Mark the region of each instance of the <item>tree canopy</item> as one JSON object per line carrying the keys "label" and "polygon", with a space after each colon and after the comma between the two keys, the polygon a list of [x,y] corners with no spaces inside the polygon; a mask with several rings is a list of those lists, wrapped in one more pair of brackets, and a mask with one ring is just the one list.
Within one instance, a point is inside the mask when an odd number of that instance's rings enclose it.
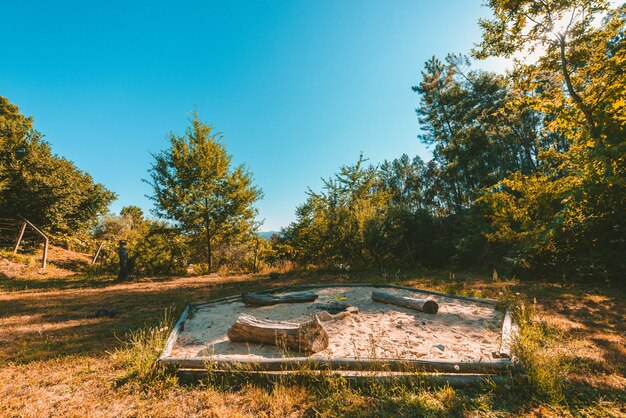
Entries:
{"label": "tree canopy", "polygon": [[33,119],[20,114],[18,107],[12,104],[5,97],[0,97],[0,179],[0,217],[13,218],[23,217],[48,231],[59,236],[68,236],[89,230],[95,223],[100,215],[106,212],[108,206],[115,198],[115,194],[93,180],[89,174],[80,170],[70,161],[52,153],[51,147],[33,127]]}
{"label": "tree canopy", "polygon": [[232,166],[232,158],[221,141],[222,135],[213,132],[213,128],[200,121],[195,114],[190,126],[182,137],[174,134],[169,135],[170,148],[155,155],[155,160],[149,172],[153,193],[151,197],[155,203],[155,214],[166,219],[172,220],[181,231],[191,235],[198,247],[204,248],[205,259],[209,271],[213,271],[213,256],[215,244],[225,245],[234,244],[243,236],[249,235],[256,230],[255,216],[257,211],[253,204],[262,196],[261,190],[253,184],[252,174],[244,165]]}
{"label": "tree canopy", "polygon": [[[325,181],[322,193],[309,192],[308,200],[297,209],[297,220],[282,232],[281,243],[288,247],[287,255],[302,263],[389,268],[452,265],[495,267],[511,274],[539,274],[543,277],[622,281],[626,267],[623,256],[626,252],[626,48],[626,5],[612,10],[601,0],[568,0],[522,1],[488,0],[494,18],[479,21],[484,37],[472,52],[476,58],[498,56],[515,58],[513,68],[504,75],[471,69],[470,59],[461,55],[449,55],[442,60],[435,56],[426,62],[419,81],[413,89],[420,99],[416,112],[421,128],[420,140],[433,148],[433,159],[426,163],[407,156],[364,169],[362,157],[355,166],[342,167],[334,180]],[[347,178],[367,179],[365,188]],[[526,58],[534,52],[538,60]]]}

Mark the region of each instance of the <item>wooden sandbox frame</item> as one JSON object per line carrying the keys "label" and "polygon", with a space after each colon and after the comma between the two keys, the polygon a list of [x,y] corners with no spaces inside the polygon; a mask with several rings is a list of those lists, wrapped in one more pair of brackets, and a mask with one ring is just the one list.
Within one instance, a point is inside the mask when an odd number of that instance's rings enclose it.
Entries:
{"label": "wooden sandbox frame", "polygon": [[[324,358],[294,357],[260,359],[212,359],[208,357],[172,357],[171,352],[185,326],[186,321],[193,310],[208,305],[241,301],[241,294],[209,301],[189,304],[184,310],[169,336],[158,360],[159,365],[173,370],[185,380],[193,380],[205,377],[210,373],[225,373],[234,372],[260,376],[271,380],[287,373],[305,370],[319,373],[330,371],[341,375],[351,381],[358,382],[375,380],[380,381],[417,380],[436,385],[446,384],[455,387],[469,386],[488,379],[499,384],[512,376],[522,374],[524,370],[523,366],[511,355],[511,349],[517,328],[512,319],[511,312],[506,309],[502,325],[501,342],[500,349],[496,359],[484,361],[466,361],[450,359],[386,359],[339,358],[335,357]],[[389,284],[355,283],[334,283],[336,284],[282,286],[254,293],[267,294],[311,290],[324,288],[363,287],[400,289],[427,295],[432,295],[490,305],[498,308],[498,300],[445,293]]]}

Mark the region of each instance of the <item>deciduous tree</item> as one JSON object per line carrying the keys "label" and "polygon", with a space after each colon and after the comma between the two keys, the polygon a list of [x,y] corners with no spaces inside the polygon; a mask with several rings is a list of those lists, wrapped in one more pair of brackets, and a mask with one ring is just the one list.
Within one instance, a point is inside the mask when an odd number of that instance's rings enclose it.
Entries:
{"label": "deciduous tree", "polygon": [[180,230],[194,237],[196,242],[204,248],[205,258],[209,271],[214,271],[213,256],[215,242],[225,244],[256,229],[255,218],[257,211],[254,205],[262,196],[261,190],[253,184],[252,174],[244,165],[234,166],[230,155],[222,142],[222,135],[214,132],[213,128],[200,121],[195,114],[190,126],[182,137],[171,133],[169,137],[170,148],[153,156],[156,160],[149,171],[150,177],[149,183],[153,188],[152,198],[155,203],[155,215],[174,221]]}

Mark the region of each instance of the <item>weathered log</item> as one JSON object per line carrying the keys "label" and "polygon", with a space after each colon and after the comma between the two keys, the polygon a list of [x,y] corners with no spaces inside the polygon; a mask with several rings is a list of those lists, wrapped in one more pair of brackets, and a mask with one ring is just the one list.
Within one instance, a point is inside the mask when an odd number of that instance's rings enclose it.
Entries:
{"label": "weathered log", "polygon": [[373,301],[391,304],[421,311],[426,313],[433,314],[437,313],[439,306],[434,300],[425,300],[395,295],[384,292],[373,291],[371,297]]}
{"label": "weathered log", "polygon": [[228,359],[213,359],[206,357],[168,357],[161,358],[160,362],[165,365],[174,365],[181,368],[190,369],[205,369],[208,361],[217,368],[231,368],[235,365],[239,366],[252,367],[259,371],[314,370],[341,370],[364,371],[432,372],[462,374],[479,373],[507,374],[512,372],[523,371],[521,367],[515,364],[509,359],[500,359],[477,361],[463,361],[455,359],[373,359],[296,357],[280,358],[243,358],[234,360]]}
{"label": "weathered log", "polygon": [[251,292],[242,294],[242,300],[246,306],[266,306],[284,303],[299,303],[315,301],[319,296],[313,292],[303,292],[284,295],[260,294]]}
{"label": "weathered log", "polygon": [[[498,385],[504,385],[511,382],[511,376],[483,374],[468,374],[464,375],[454,374],[428,374],[420,373],[366,372],[358,371],[354,373],[347,371],[341,371],[337,373],[349,384],[356,387],[363,386],[369,388],[372,382],[393,386],[404,385],[414,386],[416,384],[432,386],[449,386],[453,388],[460,388],[475,387],[480,384],[487,382]],[[197,369],[179,369],[175,372],[181,382],[190,384],[196,382],[205,381],[210,375],[214,376],[219,373],[226,376],[234,371],[230,369],[224,370],[208,370],[204,367]],[[267,382],[283,383],[285,375],[283,370],[273,371],[263,371],[255,370],[251,371],[245,370],[235,370],[236,376],[240,378],[244,376]],[[307,373],[302,375],[294,374],[292,378],[305,384],[309,383],[311,374],[325,375],[323,371],[307,369]]]}
{"label": "weathered log", "polygon": [[229,339],[234,342],[241,342],[262,343],[298,351],[304,353],[315,353],[324,350],[328,345],[328,335],[322,326],[317,316],[315,316],[303,323],[296,323],[259,319],[247,314],[241,314],[227,333]]}
{"label": "weathered log", "polygon": [[350,288],[357,287],[371,287],[384,289],[389,288],[404,290],[425,294],[464,300],[491,305],[496,305],[500,302],[494,299],[480,298],[440,292],[414,288],[410,287],[390,284],[370,283],[328,283],[330,284],[306,285],[296,285],[275,287],[271,289],[257,292],[257,293],[262,294],[274,293],[291,291],[306,290],[325,288],[337,288],[346,287]]}

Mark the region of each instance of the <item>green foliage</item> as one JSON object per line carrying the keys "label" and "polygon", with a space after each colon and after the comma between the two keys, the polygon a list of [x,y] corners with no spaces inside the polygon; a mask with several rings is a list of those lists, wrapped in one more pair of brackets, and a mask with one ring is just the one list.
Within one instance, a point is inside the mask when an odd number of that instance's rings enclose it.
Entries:
{"label": "green foliage", "polygon": [[115,198],[115,194],[106,189],[103,185],[94,182],[90,175],[76,168],[72,162],[53,154],[48,143],[43,140],[41,134],[32,128],[33,120],[19,113],[19,109],[4,97],[0,97],[0,173],[0,217],[15,218],[22,216],[50,233],[62,236],[72,236],[78,233],[87,231]]}
{"label": "green foliage", "polygon": [[157,215],[175,222],[176,227],[190,238],[194,247],[202,251],[209,271],[213,271],[214,248],[224,249],[229,246],[233,248],[251,239],[257,226],[253,220],[257,212],[253,204],[262,196],[261,190],[253,185],[252,175],[245,166],[231,166],[231,158],[221,140],[221,135],[213,133],[213,128],[202,123],[195,114],[190,126],[183,136],[170,135],[170,148],[154,156],[155,161],[150,171],[150,183],[154,192],[152,198],[155,202]]}
{"label": "green foliage", "polygon": [[405,155],[398,159],[384,162],[380,167],[365,165],[366,160],[361,156],[355,165],[342,167],[335,177],[324,181],[323,191],[319,193],[309,190],[307,201],[297,208],[297,220],[281,232],[281,237],[272,242],[276,252],[303,265],[311,264],[343,270],[374,267],[383,270],[405,267],[414,267],[420,263],[430,266],[440,266],[448,262],[452,254],[448,244],[437,239],[444,226],[434,215],[436,209],[429,203],[427,173],[428,169],[418,157],[412,160]]}
{"label": "green foliage", "polygon": [[[529,107],[543,115],[537,128],[545,138],[554,138],[562,147],[553,145],[538,154],[538,169],[531,174],[514,173],[492,187],[483,200],[489,205],[488,217],[493,225],[487,237],[495,243],[508,246],[510,258],[522,266],[541,269],[564,278],[577,277],[610,281],[623,280],[626,264],[623,259],[626,248],[626,184],[625,180],[626,130],[624,106],[626,87],[624,33],[625,10],[624,6],[608,14],[601,28],[592,27],[588,16],[577,18],[577,13],[567,1],[551,12],[572,16],[572,24],[563,28],[548,44],[546,52],[535,65],[517,64],[514,74],[517,78],[514,88],[527,99],[511,102],[510,107]],[[582,2],[588,12],[599,4]]]}
{"label": "green foliage", "polygon": [[[491,266],[506,274],[539,273],[548,278],[592,280],[599,283],[622,281],[626,270],[626,159],[626,5],[609,11],[605,0],[576,0],[518,1],[488,0],[494,18],[480,20],[484,40],[473,52],[476,57],[500,56],[516,58],[513,70],[503,75],[471,70],[468,58],[451,54],[443,61],[434,57],[427,61],[420,81],[413,89],[420,97],[417,113],[422,130],[420,141],[433,147],[433,159],[427,163],[405,156],[377,167],[363,167],[363,158],[354,166],[343,167],[334,179],[325,182],[322,194],[309,191],[309,199],[296,210],[297,220],[282,232],[281,240],[275,243],[276,252],[303,265],[373,267],[383,270],[420,265],[441,266],[449,264]],[[531,51],[540,55],[535,63],[522,58]]]}
{"label": "green foliage", "polygon": [[136,253],[140,256],[136,259],[135,273],[141,275],[185,274],[189,261],[188,238],[177,229],[164,221],[147,219],[140,208],[135,206],[126,206],[121,210],[119,215],[109,214],[101,218],[92,236],[98,244],[102,243],[99,270],[110,273],[117,272],[119,264],[118,253],[118,244],[120,240],[125,240],[131,255]]}
{"label": "green foliage", "polygon": [[514,309],[515,323],[519,325],[519,330],[514,349],[516,353],[526,370],[532,394],[538,400],[557,404],[564,399],[563,388],[569,370],[563,354],[558,352],[557,348],[564,337],[556,328],[551,327],[541,320],[532,306],[528,307],[523,304],[519,304]]}
{"label": "green foliage", "polygon": [[378,221],[380,209],[384,208],[389,196],[381,186],[375,167],[365,165],[366,160],[361,156],[355,165],[343,166],[335,177],[324,181],[323,191],[319,194],[309,189],[307,201],[296,209],[297,220],[282,232],[286,242],[291,245],[295,258],[302,263],[315,263],[319,265],[348,267],[367,264],[375,262],[377,256],[375,247],[380,241],[379,234],[384,233]]}

